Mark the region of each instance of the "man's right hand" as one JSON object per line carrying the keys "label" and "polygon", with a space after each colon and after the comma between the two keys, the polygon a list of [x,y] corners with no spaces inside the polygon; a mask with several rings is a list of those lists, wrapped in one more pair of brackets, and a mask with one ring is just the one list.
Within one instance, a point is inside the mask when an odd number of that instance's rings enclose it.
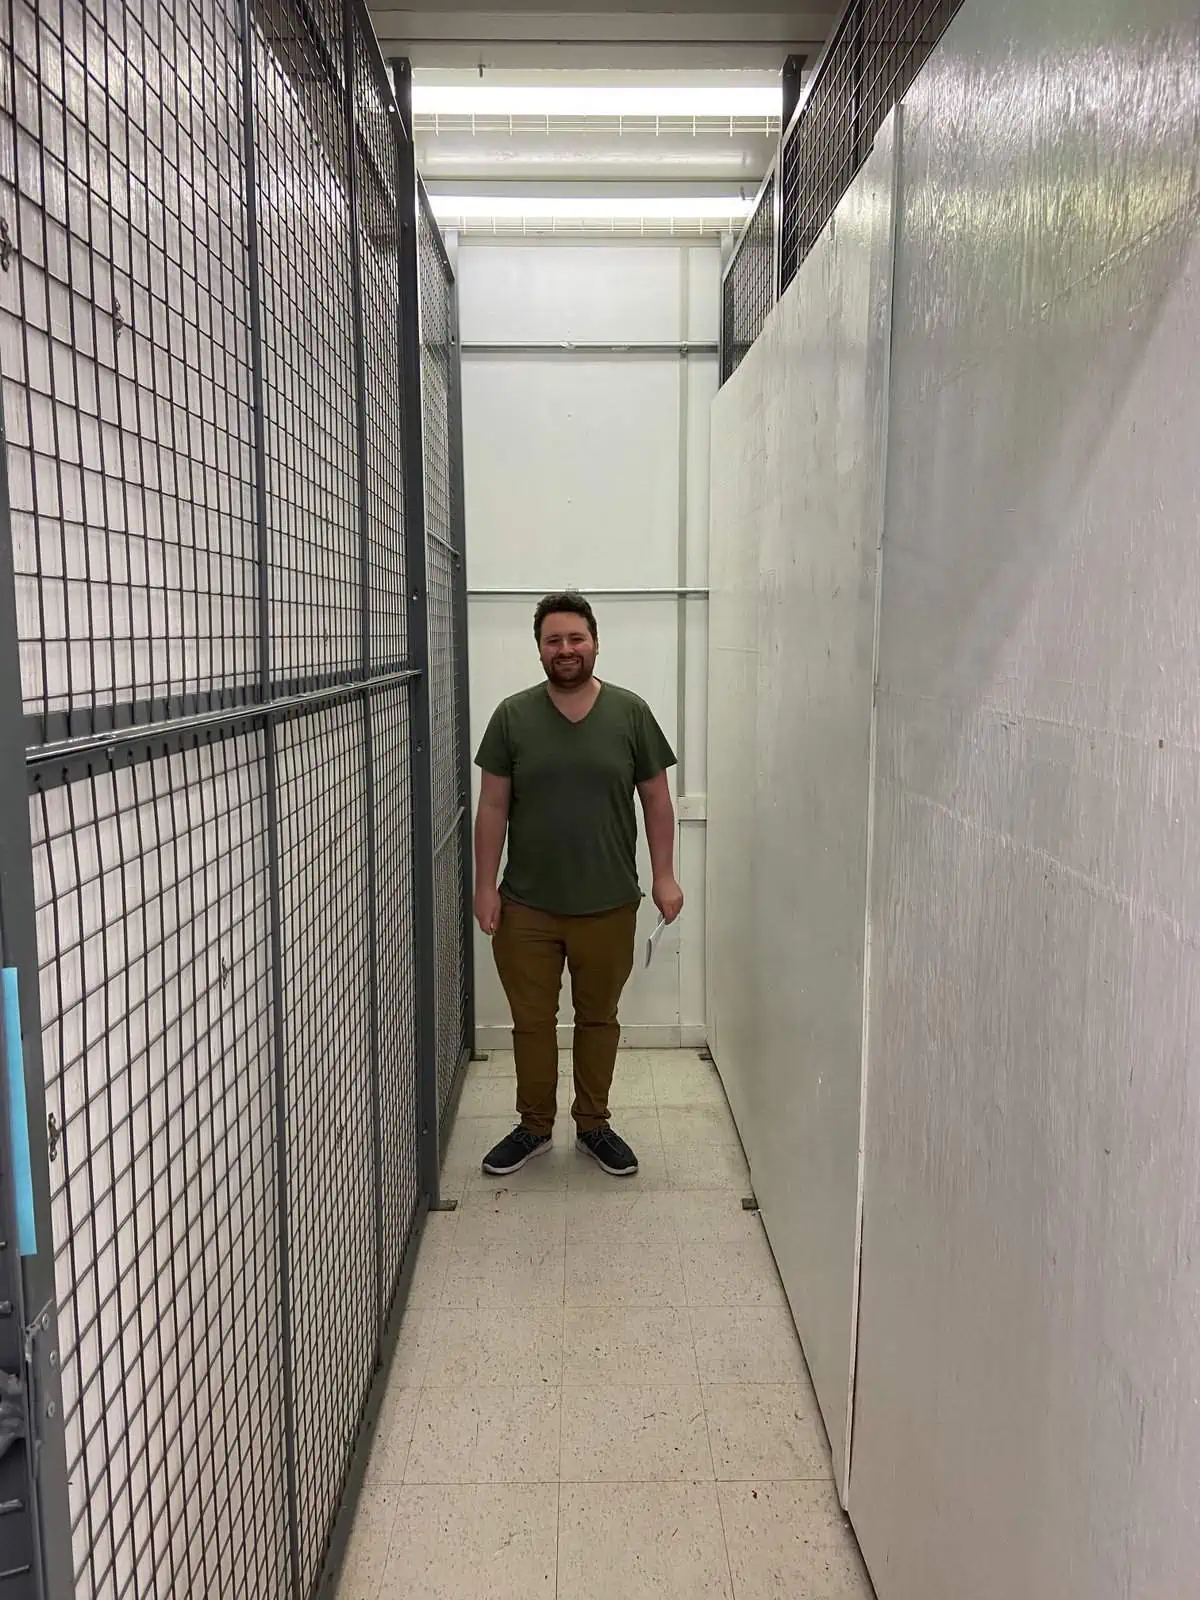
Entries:
{"label": "man's right hand", "polygon": [[481,931],[487,936],[492,937],[497,931],[500,924],[502,903],[498,890],[494,887],[481,887],[476,890],[474,900],[474,913]]}

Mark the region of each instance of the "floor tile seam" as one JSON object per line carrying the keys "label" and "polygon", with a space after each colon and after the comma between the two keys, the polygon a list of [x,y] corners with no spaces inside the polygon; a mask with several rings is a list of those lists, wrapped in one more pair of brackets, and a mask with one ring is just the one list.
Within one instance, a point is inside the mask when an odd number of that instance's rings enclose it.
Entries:
{"label": "floor tile seam", "polygon": [[[379,1484],[376,1489],[385,1490],[399,1498],[413,1491],[456,1488],[495,1489],[570,1488],[574,1489],[627,1487],[662,1488],[694,1487],[715,1489],[746,1487],[781,1488],[794,1487],[835,1487],[831,1479],[794,1475],[779,1476],[763,1473],[746,1477],[644,1476],[552,1478],[539,1476],[515,1478],[439,1476]],[[396,1518],[400,1509],[396,1506],[388,1532],[389,1542],[394,1535]]]}
{"label": "floor tile seam", "polygon": [[[560,1331],[559,1405],[558,1498],[561,1515],[561,1490],[563,1467],[563,1439],[562,1416],[566,1384],[567,1352],[567,1313],[565,1271],[564,1272],[564,1289],[560,1320]],[[556,1593],[558,1580],[556,1572]]]}
{"label": "floor tile seam", "polygon": [[748,1476],[718,1477],[717,1482],[720,1487],[750,1487],[761,1486],[774,1488],[792,1486],[806,1486],[819,1485],[834,1490],[835,1482],[832,1476],[810,1476],[791,1473],[779,1476],[767,1473],[759,1473]]}
{"label": "floor tile seam", "polygon": [[770,1299],[756,1299],[738,1298],[717,1300],[711,1299],[687,1299],[687,1308],[698,1310],[748,1310],[787,1309],[787,1304],[785,1295],[773,1293]]}
{"label": "floor tile seam", "polygon": [[[711,1447],[712,1421],[710,1410],[710,1391],[719,1390],[791,1389],[801,1386],[793,1381],[789,1383],[767,1382],[723,1382],[703,1379],[699,1382]],[[790,1474],[785,1477],[777,1478],[769,1474],[757,1474],[746,1477],[722,1477],[717,1473],[717,1483],[823,1483],[833,1486],[835,1482],[831,1468],[816,1476]],[[713,1456],[714,1472],[716,1468],[715,1450]]]}
{"label": "floor tile seam", "polygon": [[[634,1478],[593,1483],[573,1484],[566,1486],[575,1489],[609,1490],[619,1488],[640,1488],[712,1490],[721,1537],[725,1566],[726,1593],[732,1600],[736,1600],[736,1590],[718,1482],[692,1479],[670,1481],[638,1479]],[[559,1549],[562,1545],[561,1532],[562,1524],[561,1491],[560,1487],[560,1516]]]}
{"label": "floor tile seam", "polygon": [[405,1481],[401,1487],[405,1491],[422,1489],[471,1488],[514,1489],[555,1487],[562,1481],[555,1477],[537,1475],[522,1477],[453,1476],[424,1477]]}
{"label": "floor tile seam", "polygon": [[[724,1475],[717,1473],[714,1460],[712,1477],[676,1476],[565,1477],[533,1476],[514,1477],[472,1476],[440,1476],[409,1479],[406,1472],[399,1477],[376,1480],[367,1487],[375,1495],[385,1494],[398,1496],[410,1490],[441,1487],[511,1488],[534,1487],[558,1484],[571,1487],[598,1486],[678,1486],[684,1484],[725,1487],[752,1486],[784,1487],[791,1486],[820,1487],[835,1491],[835,1481],[831,1474],[809,1474],[760,1472],[748,1474]],[[389,1542],[394,1533],[398,1507],[393,1507],[388,1528]]]}
{"label": "floor tile seam", "polygon": [[[713,1481],[717,1482],[716,1467],[716,1453],[713,1447],[712,1432],[707,1401],[705,1395],[705,1385],[701,1379],[698,1383],[702,1413],[704,1420],[706,1440],[708,1448],[710,1465],[713,1473]],[[697,1353],[696,1360],[699,1374],[699,1358]],[[728,1550],[726,1546],[726,1558],[728,1563]]]}
{"label": "floor tile seam", "polygon": [[393,1503],[386,1547],[378,1581],[374,1591],[374,1600],[382,1600],[385,1582],[392,1563],[393,1550],[396,1545],[400,1519],[401,1505],[404,1485],[388,1486],[393,1495]]}
{"label": "floor tile seam", "polygon": [[646,1489],[687,1487],[708,1488],[719,1488],[719,1481],[715,1478],[701,1478],[690,1474],[685,1476],[629,1477],[587,1477],[563,1478],[560,1488],[569,1489],[633,1487]]}
{"label": "floor tile seam", "polygon": [[712,1455],[714,1475],[714,1487],[717,1515],[725,1558],[729,1594],[732,1600],[737,1600],[737,1585],[734,1575],[732,1557],[729,1545],[729,1537],[723,1507],[720,1482],[716,1477],[716,1457],[712,1447],[712,1435],[707,1402],[704,1395],[704,1384],[702,1380],[701,1385],[701,1395],[709,1441],[710,1454]]}
{"label": "floor tile seam", "polygon": [[650,1389],[695,1388],[700,1380],[690,1378],[681,1380],[665,1379],[660,1382],[624,1381],[618,1378],[612,1378],[601,1382],[592,1383],[575,1381],[568,1382],[563,1386],[564,1398],[566,1390],[577,1390],[602,1389],[608,1392],[618,1391],[624,1393],[631,1390]]}
{"label": "floor tile seam", "polygon": [[554,1588],[555,1600],[558,1600],[562,1580],[561,1567],[561,1559],[562,1539],[561,1535],[562,1521],[561,1445],[560,1435],[560,1473],[556,1497],[555,1536],[555,1575]]}

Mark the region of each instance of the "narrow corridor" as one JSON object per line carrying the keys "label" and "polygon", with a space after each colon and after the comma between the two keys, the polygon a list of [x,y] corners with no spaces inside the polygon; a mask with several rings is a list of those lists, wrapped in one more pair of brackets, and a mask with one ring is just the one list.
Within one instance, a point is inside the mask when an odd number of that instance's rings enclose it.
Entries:
{"label": "narrow corridor", "polygon": [[824,1430],[761,1221],[742,1207],[750,1179],[716,1071],[693,1052],[623,1053],[613,1091],[614,1123],[639,1152],[641,1174],[622,1185],[579,1155],[561,1116],[554,1153],[507,1181],[486,1180],[478,1170],[481,1154],[512,1125],[513,1058],[499,1054],[472,1067],[447,1156],[444,1190],[460,1207],[429,1219],[338,1600],[823,1600],[868,1600],[872,1592],[835,1494]]}

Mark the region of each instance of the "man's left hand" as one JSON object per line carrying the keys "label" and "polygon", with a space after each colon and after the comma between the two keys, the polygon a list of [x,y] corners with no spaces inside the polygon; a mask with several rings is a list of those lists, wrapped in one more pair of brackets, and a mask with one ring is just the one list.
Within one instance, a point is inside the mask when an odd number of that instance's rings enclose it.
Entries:
{"label": "man's left hand", "polygon": [[673,924],[678,918],[684,906],[684,896],[679,884],[674,877],[665,877],[654,881],[652,893],[653,901],[666,924]]}

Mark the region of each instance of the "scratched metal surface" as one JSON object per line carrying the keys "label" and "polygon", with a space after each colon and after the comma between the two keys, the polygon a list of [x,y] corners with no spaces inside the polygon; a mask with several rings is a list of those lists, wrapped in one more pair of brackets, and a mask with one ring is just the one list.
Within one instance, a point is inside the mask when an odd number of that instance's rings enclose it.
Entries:
{"label": "scratched metal surface", "polygon": [[1183,1600],[1200,1582],[1200,955],[1200,451],[1200,245],[1197,228],[1200,23],[1192,0],[969,0],[905,105],[882,592],[870,1070],[861,1331],[850,1509],[883,1600]]}
{"label": "scratched metal surface", "polygon": [[720,504],[713,518],[713,621],[709,803],[710,1012],[716,1019],[714,1049],[752,1166],[755,1189],[820,1400],[840,1480],[844,1463],[851,1353],[858,1187],[871,694],[882,486],[894,146],[889,120],[869,160],[735,378],[722,389],[715,418],[714,459],[723,462]]}

